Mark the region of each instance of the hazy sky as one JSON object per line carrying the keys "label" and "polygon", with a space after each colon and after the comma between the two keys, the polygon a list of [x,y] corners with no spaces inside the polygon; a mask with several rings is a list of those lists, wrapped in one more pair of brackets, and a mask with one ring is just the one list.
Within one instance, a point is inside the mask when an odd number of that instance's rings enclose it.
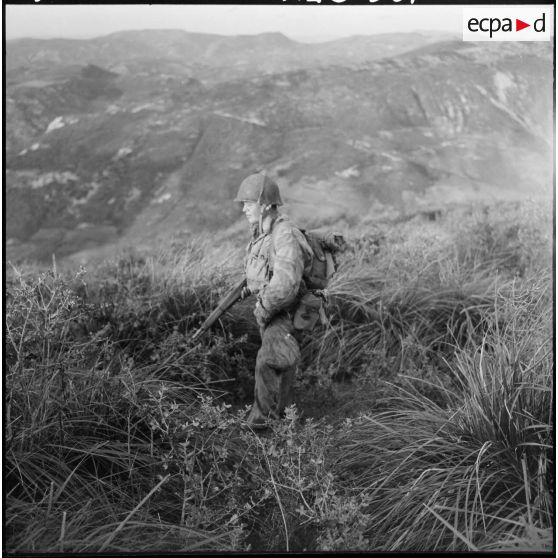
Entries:
{"label": "hazy sky", "polygon": [[41,38],[63,37],[72,38],[88,38],[128,29],[184,29],[188,31],[232,35],[279,31],[296,40],[320,40],[358,34],[371,34],[428,30],[446,31],[457,34],[461,32],[462,6],[438,6],[402,5],[385,6],[367,5],[360,6],[311,4],[307,5],[158,5],[139,4],[133,5],[98,5],[92,4],[70,5],[7,5],[6,10],[6,39],[26,37]]}

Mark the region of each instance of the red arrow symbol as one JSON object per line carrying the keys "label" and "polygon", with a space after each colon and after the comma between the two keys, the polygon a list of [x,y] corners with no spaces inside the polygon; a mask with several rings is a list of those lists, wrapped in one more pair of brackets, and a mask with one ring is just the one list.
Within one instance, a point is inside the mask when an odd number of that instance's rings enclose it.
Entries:
{"label": "red arrow symbol", "polygon": [[526,27],[530,27],[530,24],[526,23],[523,21],[519,19],[516,19],[516,31],[519,31],[526,28]]}

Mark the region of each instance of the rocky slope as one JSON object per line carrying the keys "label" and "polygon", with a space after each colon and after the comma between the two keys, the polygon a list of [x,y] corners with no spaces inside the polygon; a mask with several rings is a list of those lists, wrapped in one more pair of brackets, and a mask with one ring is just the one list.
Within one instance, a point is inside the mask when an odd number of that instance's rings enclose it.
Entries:
{"label": "rocky slope", "polygon": [[[240,180],[255,168],[265,168],[280,182],[290,214],[310,226],[344,219],[348,222],[370,220],[389,210],[406,211],[462,200],[494,197],[507,199],[549,194],[552,187],[552,45],[541,43],[476,44],[451,41],[433,43],[417,35],[361,37],[317,45],[300,45],[278,34],[233,38],[168,32],[123,33],[88,41],[8,41],[7,53],[6,226],[9,258],[61,256],[118,243],[162,242],[171,234],[221,229],[235,225],[241,212],[231,201]],[[380,52],[397,54],[378,59]],[[411,44],[418,48],[404,52]]]}

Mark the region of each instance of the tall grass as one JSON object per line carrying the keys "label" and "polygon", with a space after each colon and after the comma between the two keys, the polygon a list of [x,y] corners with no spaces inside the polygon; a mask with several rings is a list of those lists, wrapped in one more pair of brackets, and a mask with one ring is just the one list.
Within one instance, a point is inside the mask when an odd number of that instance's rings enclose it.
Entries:
{"label": "tall grass", "polygon": [[[264,436],[252,432],[243,419],[253,390],[253,367],[259,340],[250,301],[239,304],[203,338],[194,343],[191,334],[241,272],[242,247],[227,238],[172,242],[156,254],[128,253],[85,272],[9,270],[6,305],[5,474],[7,549],[11,552],[159,552],[352,550],[373,551],[547,550],[553,543],[553,352],[548,222],[535,206],[512,207],[503,217],[500,208],[458,210],[440,223],[407,222],[385,230],[380,239],[346,254],[330,290],[330,324],[303,343],[304,369],[297,381],[298,404]],[[328,388],[323,402],[328,411],[319,421],[309,417],[314,381]],[[340,379],[351,400],[342,404]],[[355,239],[367,232],[354,230]]]}
{"label": "tall grass", "polygon": [[[409,378],[406,387],[398,386],[390,404],[396,409],[362,417],[348,436],[341,440],[335,467],[339,475],[350,476],[350,490],[369,495],[370,528],[367,532],[373,548],[380,550],[459,551],[506,547],[512,540],[516,549],[550,550],[553,515],[553,370],[551,326],[550,285],[546,279],[496,300],[496,308],[484,315],[485,333],[481,345],[455,347],[456,356],[449,368],[454,377],[456,389],[440,391],[441,403],[426,397],[416,387],[417,379]],[[507,313],[504,326],[498,318],[501,310]]]}
{"label": "tall grass", "polygon": [[454,345],[463,346],[471,339],[478,344],[482,340],[485,314],[493,307],[493,300],[507,291],[511,292],[518,280],[547,274],[550,268],[552,240],[550,215],[541,210],[537,204],[506,208],[486,206],[458,209],[448,214],[441,223],[411,221],[385,230],[383,246],[366,247],[359,252],[346,254],[329,290],[331,322],[322,335],[309,343],[307,363],[331,370],[339,376],[350,376],[366,365],[366,350],[372,347],[386,358],[398,356],[400,370],[408,359],[438,360],[441,355],[453,353]]}

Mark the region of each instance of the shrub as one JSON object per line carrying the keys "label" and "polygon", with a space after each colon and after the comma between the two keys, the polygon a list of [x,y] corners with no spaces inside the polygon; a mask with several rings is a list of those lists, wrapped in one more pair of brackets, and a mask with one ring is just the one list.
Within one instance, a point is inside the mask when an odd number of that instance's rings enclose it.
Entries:
{"label": "shrub", "polygon": [[167,477],[154,482],[159,456],[155,449],[153,412],[162,408],[161,400],[170,401],[186,416],[198,413],[197,396],[201,393],[212,393],[210,382],[198,377],[199,370],[207,371],[210,349],[185,343],[181,345],[172,334],[166,341],[167,354],[153,363],[140,363],[118,346],[118,336],[111,337],[111,326],[107,324],[90,336],[84,336],[75,323],[91,323],[90,308],[74,294],[74,284],[82,275],[67,279],[51,271],[34,278],[20,276],[14,280],[7,306],[6,445],[5,477],[6,481],[9,548],[15,551],[71,551],[187,549],[222,550],[238,544],[238,529],[228,526],[206,531],[163,522],[150,501],[168,482]]}

